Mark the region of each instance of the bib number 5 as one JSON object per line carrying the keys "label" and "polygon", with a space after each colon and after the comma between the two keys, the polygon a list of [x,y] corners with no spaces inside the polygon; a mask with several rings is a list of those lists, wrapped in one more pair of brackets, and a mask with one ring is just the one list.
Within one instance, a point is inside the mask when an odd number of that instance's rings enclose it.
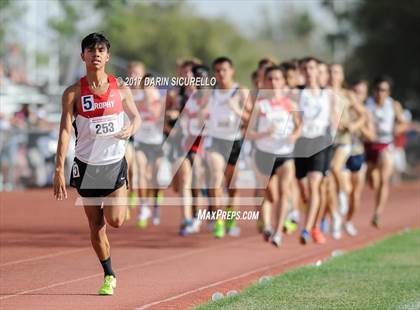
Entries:
{"label": "bib number 5", "polygon": [[82,102],[82,108],[83,112],[93,111],[94,109],[94,100],[93,95],[86,95],[88,96],[84,96],[81,98]]}

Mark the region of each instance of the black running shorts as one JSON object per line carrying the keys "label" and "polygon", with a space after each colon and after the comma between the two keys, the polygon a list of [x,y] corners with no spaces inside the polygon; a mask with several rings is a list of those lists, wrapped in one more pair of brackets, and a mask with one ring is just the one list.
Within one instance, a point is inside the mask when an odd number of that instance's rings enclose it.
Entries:
{"label": "black running shorts", "polygon": [[76,158],[74,160],[71,173],[70,186],[75,187],[81,197],[105,197],[107,196],[124,185],[128,186],[127,169],[127,163],[125,157],[116,163],[105,165],[90,165],[83,162]]}

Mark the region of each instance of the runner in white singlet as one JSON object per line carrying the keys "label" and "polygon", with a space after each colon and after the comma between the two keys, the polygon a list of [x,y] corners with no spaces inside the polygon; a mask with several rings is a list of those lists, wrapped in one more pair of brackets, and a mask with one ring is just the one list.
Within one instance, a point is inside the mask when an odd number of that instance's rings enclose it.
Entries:
{"label": "runner in white singlet", "polygon": [[[106,232],[106,224],[118,229],[123,223],[126,215],[127,183],[127,164],[124,157],[126,144],[126,140],[138,129],[140,122],[140,117],[133,102],[130,90],[124,85],[118,83],[115,77],[105,72],[105,66],[110,57],[109,53],[110,43],[102,34],[92,33],[83,39],[81,56],[86,66],[86,76],[65,90],[62,100],[62,111],[54,180],[54,195],[57,201],[67,197],[64,175],[64,163],[69,143],[73,118],[76,137],[76,143],[75,160],[72,168],[70,185],[77,188],[78,193],[83,197],[84,210],[89,222],[91,243],[104,270],[104,283],[99,290],[99,295],[112,295],[116,286],[116,278],[111,266],[110,248]],[[128,116],[130,123],[124,123],[124,112]]]}
{"label": "runner in white singlet", "polygon": [[[200,221],[198,218],[198,203],[200,190],[204,184],[204,170],[203,159],[205,154],[204,149],[204,139],[202,139],[202,134],[204,127],[207,114],[205,110],[211,94],[211,89],[206,87],[198,86],[190,86],[194,90],[188,99],[179,118],[182,130],[182,138],[181,142],[182,150],[182,156],[177,160],[179,168],[177,172],[179,194],[182,199],[183,221],[179,230],[180,235],[185,236],[199,231]],[[193,76],[197,78],[205,78],[209,76],[209,68],[203,65],[197,65],[192,68]]]}
{"label": "runner in white singlet", "polygon": [[314,58],[307,58],[305,66],[305,87],[301,92],[299,102],[299,110],[302,114],[302,124],[301,137],[297,140],[295,148],[295,154],[296,176],[298,178],[303,200],[307,202],[308,206],[308,214],[305,226],[301,233],[301,244],[309,243],[310,235],[316,243],[325,243],[325,238],[318,228],[315,226],[320,204],[320,186],[323,176],[326,172],[327,168],[325,164],[328,150],[328,146],[332,143],[330,135],[330,131],[336,122],[333,106],[331,94],[329,90],[320,88],[318,78],[318,61]]}
{"label": "runner in white singlet", "polygon": [[[237,192],[234,186],[235,181],[233,175],[236,164],[238,160],[242,143],[242,134],[244,122],[248,121],[252,107],[249,92],[241,87],[233,80],[234,70],[232,61],[228,58],[224,57],[219,57],[213,63],[213,68],[217,83],[212,95],[208,104],[208,119],[206,123],[206,140],[207,148],[206,152],[207,162],[210,169],[210,184],[209,195],[213,198],[213,202],[216,206],[220,207],[224,186],[229,187],[229,195],[233,200]],[[220,238],[225,237],[225,224],[223,220],[219,219],[215,223],[213,232],[215,237]],[[236,224],[236,219],[227,220],[226,226],[228,234],[233,235],[239,235],[239,229]],[[227,212],[231,211],[235,203],[232,199]]]}
{"label": "runner in white singlet", "polygon": [[[294,149],[294,143],[299,135],[300,127],[300,120],[295,103],[285,96],[288,92],[286,88],[285,79],[285,72],[278,66],[271,66],[266,69],[265,78],[264,91],[259,93],[260,99],[257,101],[252,113],[249,130],[246,137],[255,141],[255,147],[254,158],[258,173],[258,178],[261,184],[268,184],[275,178],[274,186],[270,186],[265,193],[265,199],[276,205],[277,222],[274,231],[265,220],[264,237],[266,241],[270,240],[276,246],[280,246],[282,241],[282,234],[286,215],[288,210],[289,198],[291,194],[290,185],[294,177],[294,163],[292,157]],[[266,217],[271,217],[271,211],[266,209],[264,212],[270,212]]]}
{"label": "runner in white singlet", "polygon": [[[151,215],[150,205],[154,202],[154,212],[157,211],[158,206],[155,202],[157,195],[158,186],[157,181],[157,173],[159,169],[160,161],[163,155],[162,145],[164,137],[163,133],[164,119],[164,105],[159,93],[158,89],[153,86],[145,86],[143,81],[140,89],[133,90],[133,97],[142,119],[142,123],[139,129],[134,136],[134,144],[136,152],[136,159],[138,168],[139,184],[139,188],[138,192],[140,199],[140,206],[137,224],[138,228],[145,228]],[[153,221],[154,226],[159,224],[158,217],[154,216]],[[151,78],[151,74],[146,74],[144,78]]]}
{"label": "runner in white singlet", "polygon": [[399,102],[390,97],[391,91],[391,83],[389,79],[385,77],[378,77],[373,84],[374,89],[374,93],[373,97],[369,97],[366,103],[366,107],[373,121],[376,136],[373,142],[365,144],[366,156],[368,167],[368,178],[372,187],[377,191],[375,206],[375,210],[372,221],[373,226],[380,228],[380,218],[384,210],[389,194],[389,186],[393,168],[392,154],[390,151],[395,136],[407,129],[407,124],[402,113],[402,108]]}

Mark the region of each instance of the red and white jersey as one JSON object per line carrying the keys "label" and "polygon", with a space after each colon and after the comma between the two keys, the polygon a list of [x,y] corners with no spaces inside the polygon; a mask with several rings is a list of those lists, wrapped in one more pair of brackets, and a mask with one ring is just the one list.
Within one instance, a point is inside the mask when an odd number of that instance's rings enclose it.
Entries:
{"label": "red and white jersey", "polygon": [[292,106],[289,98],[284,97],[280,99],[263,99],[258,101],[259,113],[257,124],[257,132],[267,132],[273,125],[275,129],[273,133],[269,136],[256,140],[256,147],[261,151],[278,155],[284,155],[291,154],[294,149],[294,144],[289,141],[289,137],[293,132],[295,127],[294,124],[292,112]]}
{"label": "red and white jersey", "polygon": [[[133,98],[135,102],[142,120],[140,127],[134,136],[134,141],[148,144],[152,144],[156,145],[162,143],[164,138],[163,133],[164,117],[163,108],[163,104],[160,99],[160,95],[156,89],[156,99],[148,104],[146,104],[146,97],[144,91],[140,89],[133,92]],[[149,108],[156,105],[160,106],[160,111],[161,111],[159,116],[155,116]]]}
{"label": "red and white jersey", "polygon": [[115,163],[119,161],[124,157],[126,145],[126,141],[113,137],[124,127],[124,111],[118,85],[114,76],[108,75],[109,88],[104,94],[94,94],[89,88],[86,76],[80,79],[80,102],[74,124],[76,135],[76,139],[75,156],[80,160],[88,164],[95,165],[105,165]]}

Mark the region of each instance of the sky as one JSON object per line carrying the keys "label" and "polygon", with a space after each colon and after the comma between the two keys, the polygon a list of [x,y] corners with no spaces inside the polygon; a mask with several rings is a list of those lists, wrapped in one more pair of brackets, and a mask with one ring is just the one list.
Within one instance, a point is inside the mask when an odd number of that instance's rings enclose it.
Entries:
{"label": "sky", "polygon": [[[207,17],[224,17],[238,28],[243,34],[252,36],[256,28],[261,21],[262,16],[261,12],[264,8],[271,13],[271,17],[275,19],[280,18],[286,13],[284,9],[292,7],[299,9],[311,10],[316,20],[325,23],[328,19],[325,12],[319,7],[319,0],[218,0],[187,0],[187,3],[193,7],[198,14]],[[53,16],[58,16],[60,13],[59,7],[56,0],[21,0],[16,3],[25,7],[25,12],[22,26],[17,29],[17,34],[19,39],[32,40],[37,40],[42,47],[43,35],[52,35],[48,28],[48,19]],[[31,44],[37,44],[33,42],[28,42]]]}
{"label": "sky", "polygon": [[[287,10],[292,7],[298,10],[310,10],[316,22],[328,25],[328,17],[323,9],[319,6],[320,0],[237,0],[185,0],[193,9],[191,14],[198,14],[210,18],[223,17],[228,21],[235,25],[240,32],[251,38],[255,35],[263,17],[262,10],[268,11],[272,20],[280,19],[287,14]],[[55,53],[54,44],[57,39],[56,34],[49,29],[48,22],[49,18],[61,16],[58,0],[20,0],[15,3],[21,7],[21,16],[18,23],[15,27],[13,33],[9,33],[8,43],[18,41],[25,51],[27,61],[33,69],[36,62],[34,51],[51,53]],[[90,28],[97,24],[99,16],[86,11],[86,19],[77,21],[78,28]],[[38,72],[38,68],[32,72],[35,75],[46,75],[42,72]],[[79,0],[71,0],[84,2],[84,7],[89,8],[85,1]],[[141,0],[151,2],[154,0]]]}
{"label": "sky", "polygon": [[188,0],[187,2],[195,8],[199,14],[208,17],[224,17],[237,26],[244,34],[250,33],[251,35],[261,21],[262,16],[261,11],[264,9],[269,11],[272,19],[282,18],[290,7],[296,8],[298,10],[310,10],[314,18],[319,22],[326,23],[326,26],[332,26],[332,22],[329,18],[328,14],[319,6],[320,0],[241,0]]}

